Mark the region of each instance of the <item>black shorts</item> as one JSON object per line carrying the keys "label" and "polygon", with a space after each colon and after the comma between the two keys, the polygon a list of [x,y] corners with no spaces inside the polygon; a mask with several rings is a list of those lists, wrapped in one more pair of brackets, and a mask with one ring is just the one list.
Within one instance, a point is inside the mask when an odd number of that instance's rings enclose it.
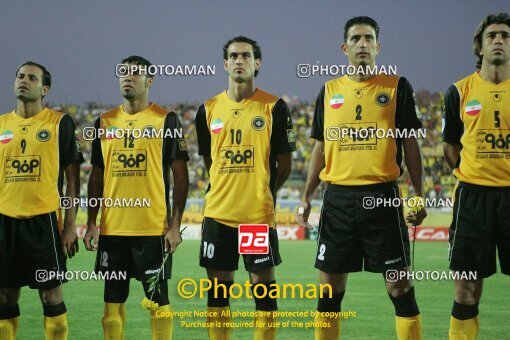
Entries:
{"label": "black shorts", "polygon": [[[239,256],[238,245],[238,229],[224,225],[211,218],[205,217],[202,226],[202,234],[199,258],[200,266],[209,269],[225,271],[234,271],[238,269]],[[245,269],[249,272],[255,272],[278,266],[282,261],[279,253],[278,238],[276,228],[269,228],[269,254],[243,254]]]}
{"label": "black shorts", "polygon": [[382,198],[388,200],[400,197],[398,186],[393,182],[361,186],[348,186],[328,185],[323,202],[319,226],[318,247],[315,264],[316,268],[327,273],[345,273],[361,271],[364,267],[365,271],[381,273],[393,268],[399,270],[410,265],[408,230],[403,217],[402,207],[379,206],[372,209],[364,208],[364,205],[370,206],[370,198]]}
{"label": "black shorts", "polygon": [[19,288],[27,285],[33,289],[52,289],[65,282],[66,262],[62,249],[56,213],[52,212],[23,219],[17,219],[0,214],[0,288]]}
{"label": "black shorts", "polygon": [[[95,271],[105,273],[109,271],[114,272],[118,277],[120,272],[125,272],[128,278],[135,278],[140,281],[145,282],[157,273],[161,267],[165,255],[164,248],[164,236],[119,236],[99,235],[98,250],[96,258]],[[160,280],[165,280],[171,278],[172,258],[170,254],[167,260],[160,275]]]}
{"label": "black shorts", "polygon": [[450,245],[449,253],[450,269],[456,271],[477,271],[477,278],[487,278],[496,272],[496,247],[498,254],[502,273],[510,276],[510,187],[491,187],[479,186],[460,182],[455,192],[455,198],[453,219],[450,227],[449,240]]}

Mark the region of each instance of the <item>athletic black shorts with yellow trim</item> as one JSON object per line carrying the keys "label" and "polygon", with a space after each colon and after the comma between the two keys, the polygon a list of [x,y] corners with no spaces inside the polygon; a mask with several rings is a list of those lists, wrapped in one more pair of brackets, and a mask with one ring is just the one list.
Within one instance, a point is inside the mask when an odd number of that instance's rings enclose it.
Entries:
{"label": "athletic black shorts with yellow trim", "polygon": [[450,246],[449,251],[450,269],[456,271],[476,271],[478,278],[487,278],[496,272],[496,248],[497,250],[502,274],[510,275],[510,187],[493,187],[481,186],[460,182],[455,192],[455,198],[453,219],[450,227],[449,240]]}
{"label": "athletic black shorts with yellow trim", "polygon": [[46,290],[54,288],[66,282],[65,276],[66,268],[66,260],[62,250],[56,213],[52,212],[23,219],[18,219],[0,214],[0,288],[19,288],[27,285],[33,289],[42,289]]}
{"label": "athletic black shorts with yellow trim", "polygon": [[381,205],[375,207],[374,202],[378,197],[389,201],[400,197],[399,189],[395,182],[384,183],[360,186],[350,186],[328,185],[324,197],[319,225],[318,247],[315,264],[315,268],[327,273],[347,273],[365,270],[370,272],[383,273],[390,269],[400,270],[410,265],[408,230],[403,217],[402,206]]}
{"label": "athletic black shorts with yellow trim", "polygon": [[[127,278],[135,278],[139,281],[145,282],[157,273],[161,267],[165,255],[164,248],[164,236],[122,236],[100,235],[99,237],[95,268],[96,273],[105,273],[110,272],[110,277],[119,277],[119,272],[126,273]],[[160,280],[166,280],[171,277],[172,257],[170,254],[166,261],[160,276]]]}
{"label": "athletic black shorts with yellow trim", "polygon": [[[200,250],[200,266],[209,269],[224,271],[234,271],[238,269],[239,256],[238,243],[238,229],[222,224],[211,218],[205,217],[202,226],[202,234]],[[278,238],[276,228],[269,228],[269,254],[243,254],[245,269],[249,272],[256,272],[278,266],[282,262],[279,251]]]}

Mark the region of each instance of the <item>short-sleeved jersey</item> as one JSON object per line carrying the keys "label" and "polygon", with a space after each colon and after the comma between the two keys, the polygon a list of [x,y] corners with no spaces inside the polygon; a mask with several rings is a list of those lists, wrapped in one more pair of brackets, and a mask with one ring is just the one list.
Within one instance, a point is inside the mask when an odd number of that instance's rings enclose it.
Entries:
{"label": "short-sleeved jersey", "polygon": [[443,120],[443,141],[450,144],[462,145],[459,162],[454,170],[454,174],[458,180],[477,185],[503,187],[510,187],[510,79],[498,84],[491,83],[482,79],[477,71],[469,76],[450,86],[445,96],[445,106]]}
{"label": "short-sleeved jersey", "polygon": [[0,158],[3,169],[0,173],[0,213],[14,218],[26,218],[59,210],[65,168],[73,162],[83,163],[83,157],[80,151],[74,123],[70,116],[50,109],[46,108],[37,114],[29,118],[23,118],[17,115],[15,111],[0,116]]}
{"label": "short-sleeved jersey", "polygon": [[[101,235],[132,236],[151,236],[162,235],[166,230],[171,213],[169,194],[171,162],[175,159],[189,160],[186,143],[179,119],[176,114],[152,103],[144,110],[135,114],[127,114],[121,106],[102,114],[94,126],[108,132],[93,140],[92,161],[93,165],[104,169],[103,199],[110,199],[114,202],[131,202],[129,207],[123,206],[102,207],[100,230]],[[119,132],[113,133],[119,128],[126,133]]]}
{"label": "short-sleeved jersey", "polygon": [[322,181],[337,185],[365,185],[389,182],[398,178],[402,173],[401,163],[402,159],[402,140],[395,130],[408,131],[421,128],[421,122],[417,119],[414,95],[411,85],[404,77],[380,75],[367,81],[359,82],[354,81],[345,76],[326,82],[317,99],[312,127],[311,137],[324,142],[325,154],[325,166],[319,175]]}
{"label": "short-sleeved jersey", "polygon": [[212,164],[210,170],[210,185],[205,200],[204,215],[230,227],[236,227],[243,223],[257,223],[275,226],[276,173],[276,155],[295,151],[295,133],[291,117],[287,106],[283,100],[257,88],[252,96],[239,102],[232,101],[225,91],[208,100],[199,109],[196,116],[196,124],[200,155],[212,157]]}

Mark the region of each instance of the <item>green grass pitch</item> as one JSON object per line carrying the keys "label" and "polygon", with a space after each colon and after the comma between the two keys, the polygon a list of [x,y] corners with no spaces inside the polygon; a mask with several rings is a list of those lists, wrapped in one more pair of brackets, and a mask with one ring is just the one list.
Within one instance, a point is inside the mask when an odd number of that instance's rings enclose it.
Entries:
{"label": "green grass pitch", "polygon": [[[346,294],[342,306],[345,311],[356,311],[356,317],[342,320],[342,339],[395,339],[394,322],[394,310],[385,290],[382,276],[378,274],[355,273],[350,275]],[[64,298],[68,309],[69,339],[102,339],[101,317],[103,312],[103,283],[94,281],[73,281],[64,285]],[[453,283],[445,281],[421,281],[415,283],[418,303],[422,313],[424,339],[447,339],[450,311],[453,300]],[[508,308],[510,301],[508,278],[499,273],[485,281],[482,302],[480,306],[481,320],[480,339],[508,339]],[[316,283],[318,276],[313,266],[316,245],[315,241],[281,241],[281,252],[284,263],[277,268],[278,283]],[[173,278],[170,282],[170,300],[175,311],[205,310],[206,300],[197,298],[185,299],[177,295],[177,282],[184,277],[203,278],[204,270],[198,266],[198,241],[185,241],[179,248],[174,259]],[[42,315],[42,308],[36,291],[24,287],[20,301],[21,317],[18,333],[18,339],[44,339]],[[150,330],[148,312],[140,307],[143,292],[140,283],[132,280],[127,307],[126,339],[150,339]],[[431,243],[421,242],[416,244],[415,261],[416,270],[447,270],[447,243]],[[315,310],[316,299],[282,299],[278,302],[280,311],[298,311]],[[92,270],[96,253],[88,253],[81,247],[79,254],[67,263],[70,270]],[[180,319],[174,318],[174,339],[207,339],[205,329],[180,327]],[[277,339],[313,339],[313,329],[293,328],[280,329],[277,334]],[[231,300],[232,311],[253,311],[254,305],[252,299]],[[252,339],[253,334],[251,329],[234,329],[232,339]],[[243,283],[248,277],[240,261],[242,269],[237,273],[236,282]],[[284,319],[304,322],[310,320],[294,319]],[[200,319],[186,318],[187,321],[196,321]]]}

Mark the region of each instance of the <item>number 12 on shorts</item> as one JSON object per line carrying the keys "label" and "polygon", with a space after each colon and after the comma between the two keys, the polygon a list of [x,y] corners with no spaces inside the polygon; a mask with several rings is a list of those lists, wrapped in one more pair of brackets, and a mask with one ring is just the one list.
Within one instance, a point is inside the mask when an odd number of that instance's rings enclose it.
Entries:
{"label": "number 12 on shorts", "polygon": [[240,224],[238,230],[238,246],[239,254],[269,254],[269,226],[266,224]]}

